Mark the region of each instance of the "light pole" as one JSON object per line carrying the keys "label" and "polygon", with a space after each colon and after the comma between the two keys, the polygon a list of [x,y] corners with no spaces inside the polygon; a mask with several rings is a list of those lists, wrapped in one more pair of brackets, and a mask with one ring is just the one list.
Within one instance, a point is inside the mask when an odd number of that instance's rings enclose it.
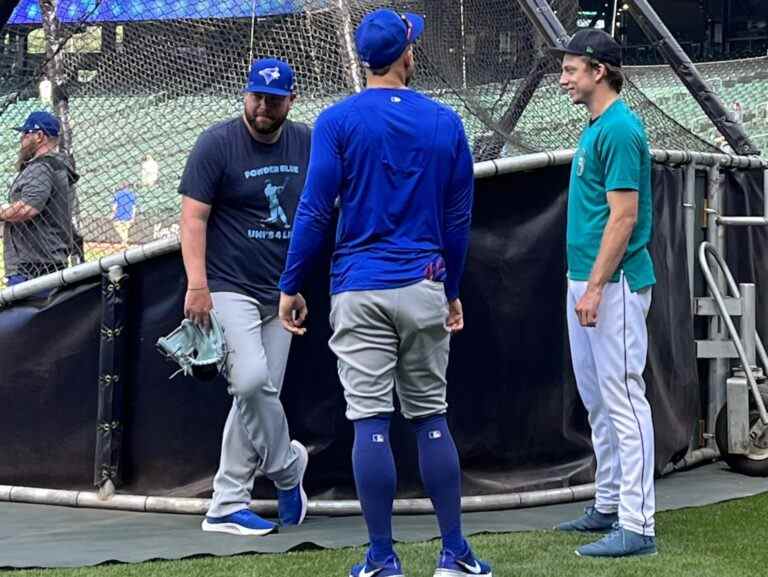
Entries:
{"label": "light pole", "polygon": [[615,39],[615,34],[617,22],[618,4],[619,0],[613,0],[613,5],[611,25],[610,33]]}

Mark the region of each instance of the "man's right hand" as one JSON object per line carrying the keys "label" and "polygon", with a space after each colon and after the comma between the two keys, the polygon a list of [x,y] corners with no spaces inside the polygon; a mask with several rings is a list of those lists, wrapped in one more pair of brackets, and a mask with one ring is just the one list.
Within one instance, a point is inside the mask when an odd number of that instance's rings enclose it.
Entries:
{"label": "man's right hand", "polygon": [[446,322],[446,326],[450,333],[454,334],[460,331],[464,328],[463,311],[460,299],[456,298],[448,303],[449,307],[449,314]]}
{"label": "man's right hand", "polygon": [[209,313],[213,308],[213,304],[210,292],[208,288],[203,288],[199,289],[188,289],[185,298],[184,313],[185,317],[189,319],[207,331],[210,326],[210,320]]}

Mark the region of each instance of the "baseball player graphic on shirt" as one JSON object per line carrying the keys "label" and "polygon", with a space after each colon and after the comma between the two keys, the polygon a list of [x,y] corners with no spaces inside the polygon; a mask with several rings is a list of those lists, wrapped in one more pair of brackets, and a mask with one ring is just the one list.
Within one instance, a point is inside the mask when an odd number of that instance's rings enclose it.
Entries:
{"label": "baseball player graphic on shirt", "polygon": [[286,228],[290,227],[287,216],[279,201],[279,197],[287,185],[289,178],[286,178],[281,187],[271,183],[271,180],[266,180],[264,192],[269,204],[270,217],[262,222],[265,225]]}
{"label": "baseball player graphic on shirt", "polygon": [[214,310],[229,351],[226,376],[232,403],[223,429],[218,470],[213,480],[213,495],[201,527],[204,531],[255,537],[270,534],[279,528],[249,509],[254,479],[258,473],[275,485],[278,517],[282,526],[301,524],[306,516],[308,499],[303,484],[309,458],[307,449],[293,438],[280,396],[292,340],[272,313],[279,301],[278,281],[289,249],[288,213],[292,218],[302,192],[310,154],[311,132],[307,125],[288,119],[294,99],[294,74],[289,64],[271,57],[253,61],[243,93],[243,113],[208,128],[200,135],[187,160],[178,190],[182,196],[181,224],[182,252],[187,278],[184,315],[200,327],[210,327],[210,312]]}

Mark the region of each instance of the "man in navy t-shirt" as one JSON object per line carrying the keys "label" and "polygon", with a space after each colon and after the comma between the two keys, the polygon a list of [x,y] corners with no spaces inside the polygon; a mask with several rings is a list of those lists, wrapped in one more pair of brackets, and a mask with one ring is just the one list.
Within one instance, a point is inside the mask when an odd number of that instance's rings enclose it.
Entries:
{"label": "man in navy t-shirt", "polygon": [[286,266],[281,281],[280,317],[287,330],[302,335],[307,308],[298,291],[325,237],[337,197],[340,208],[331,276],[333,334],[329,344],[338,358],[338,372],[346,393],[347,417],[355,423],[353,465],[358,495],[369,532],[370,548],[364,562],[353,567],[350,577],[401,577],[402,568],[393,548],[391,521],[397,474],[389,441],[390,416],[394,412],[393,389],[397,390],[403,415],[410,421],[417,438],[422,480],[436,510],[444,546],[434,576],[474,575],[491,577],[491,567],[474,556],[462,533],[460,512],[461,476],[457,451],[446,421],[446,380],[450,335],[464,328],[459,286],[467,251],[473,195],[473,163],[461,121],[455,112],[406,87],[414,71],[413,42],[420,36],[425,23],[420,16],[381,9],[366,15],[355,34],[358,53],[368,71],[367,89],[325,110],[315,123],[309,173],[297,214]]}
{"label": "man in navy t-shirt", "polygon": [[222,326],[230,353],[226,369],[233,403],[224,429],[220,465],[214,480],[213,502],[202,525],[204,530],[244,535],[265,535],[277,527],[248,510],[255,473],[259,469],[277,486],[280,522],[285,525],[302,523],[308,501],[301,485],[308,461],[307,451],[299,442],[290,440],[287,421],[279,397],[292,336],[281,329],[276,315],[279,293],[277,285],[286,257],[294,215],[306,174],[311,138],[309,127],[286,119],[293,102],[294,73],[286,63],[272,58],[254,61],[245,91],[243,115],[215,125],[202,133],[189,157],[179,188],[182,195],[181,243],[188,284],[184,312],[186,317],[207,328],[212,309]]}

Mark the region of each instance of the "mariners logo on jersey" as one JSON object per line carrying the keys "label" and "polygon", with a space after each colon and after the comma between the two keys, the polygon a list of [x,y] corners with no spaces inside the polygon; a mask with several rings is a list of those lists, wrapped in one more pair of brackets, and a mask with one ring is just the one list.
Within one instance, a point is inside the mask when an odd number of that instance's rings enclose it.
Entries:
{"label": "mariners logo on jersey", "polygon": [[581,177],[584,173],[586,160],[585,159],[584,151],[582,149],[578,149],[576,156],[576,172],[577,176]]}
{"label": "mariners logo on jersey", "polygon": [[263,77],[267,85],[270,85],[272,81],[276,80],[280,78],[280,73],[279,68],[275,67],[269,67],[271,68],[266,68],[259,71],[258,74]]}

